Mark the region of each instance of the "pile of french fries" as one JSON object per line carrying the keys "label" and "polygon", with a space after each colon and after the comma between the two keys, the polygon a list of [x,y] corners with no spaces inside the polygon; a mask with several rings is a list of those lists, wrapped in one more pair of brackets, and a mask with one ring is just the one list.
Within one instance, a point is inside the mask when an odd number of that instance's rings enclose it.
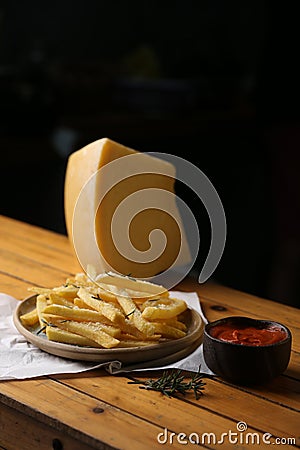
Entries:
{"label": "pile of french fries", "polygon": [[167,340],[178,339],[184,337],[188,331],[182,315],[187,309],[187,305],[185,301],[171,296],[169,291],[160,285],[135,279],[131,277],[108,272],[103,274],[90,276],[83,273],[78,273],[73,277],[67,279],[65,284],[51,289],[34,287],[28,289],[36,295],[36,307],[31,311],[20,316],[23,325],[35,328],[37,333],[44,333],[49,340],[78,346],[102,348],[104,349],[156,345]]}

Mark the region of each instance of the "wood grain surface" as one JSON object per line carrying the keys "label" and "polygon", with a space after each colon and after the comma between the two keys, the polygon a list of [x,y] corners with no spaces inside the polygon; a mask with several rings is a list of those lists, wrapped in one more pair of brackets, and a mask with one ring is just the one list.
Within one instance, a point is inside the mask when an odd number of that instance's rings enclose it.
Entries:
{"label": "wood grain surface", "polygon": [[[266,385],[253,388],[233,385],[219,378],[207,379],[204,394],[198,401],[191,394],[181,398],[168,398],[157,392],[142,390],[136,385],[128,384],[128,378],[122,375],[112,376],[103,370],[95,370],[79,374],[50,376],[18,381],[0,381],[0,447],[7,450],[58,449],[70,450],[109,449],[113,448],[136,450],[166,448],[195,448],[193,441],[200,436],[200,448],[231,448],[236,445],[239,449],[255,447],[270,448],[269,444],[263,442],[263,434],[270,433],[270,443],[278,443],[286,449],[300,446],[300,418],[299,411],[300,389],[300,323],[299,310],[283,304],[260,298],[209,282],[199,286],[196,280],[186,279],[175,289],[197,292],[204,312],[209,321],[229,315],[246,315],[251,317],[276,320],[286,324],[292,332],[293,338],[291,361],[285,373]],[[13,296],[21,301],[28,296],[28,286],[52,287],[63,283],[68,276],[81,271],[67,238],[56,233],[0,216],[0,291]],[[237,434],[239,443],[231,442],[228,435],[237,431],[237,422],[246,422],[247,430]],[[222,443],[217,442],[225,432]],[[163,443],[164,436],[167,436],[167,442]],[[246,442],[246,432],[250,441]]]}

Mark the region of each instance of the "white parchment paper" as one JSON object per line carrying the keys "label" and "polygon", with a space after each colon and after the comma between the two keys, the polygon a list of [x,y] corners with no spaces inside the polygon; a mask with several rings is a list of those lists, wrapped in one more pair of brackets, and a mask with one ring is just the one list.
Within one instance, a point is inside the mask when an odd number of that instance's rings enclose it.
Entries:
{"label": "white parchment paper", "polygon": [[[183,359],[169,365],[160,365],[159,360],[154,367],[149,368],[146,362],[133,366],[123,366],[119,361],[109,361],[106,363],[97,363],[71,360],[49,354],[41,350],[30,343],[18,332],[13,323],[13,313],[19,301],[12,297],[4,293],[0,293],[0,380],[25,379],[54,374],[74,373],[78,373],[99,368],[103,368],[111,374],[115,374],[124,372],[177,368],[190,371],[197,372],[200,366],[202,373],[213,374],[207,367],[203,358],[202,344],[191,354]],[[196,293],[188,293],[176,291],[171,291],[171,295],[185,300],[190,308],[197,310],[201,315],[205,323],[208,323],[202,311],[199,299]]]}

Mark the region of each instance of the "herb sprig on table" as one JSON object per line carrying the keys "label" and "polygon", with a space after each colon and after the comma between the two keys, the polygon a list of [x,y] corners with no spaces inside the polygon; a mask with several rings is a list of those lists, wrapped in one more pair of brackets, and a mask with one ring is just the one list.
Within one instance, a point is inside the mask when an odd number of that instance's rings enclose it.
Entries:
{"label": "herb sprig on table", "polygon": [[179,369],[173,369],[169,370],[165,370],[160,378],[154,379],[141,380],[134,377],[128,376],[131,381],[128,382],[128,384],[139,384],[140,389],[143,389],[157,391],[168,397],[174,397],[178,395],[178,394],[185,395],[189,392],[192,392],[197,401],[201,395],[202,397],[205,384],[202,380],[203,377],[208,375],[199,372],[194,373],[189,377],[189,381],[184,381],[187,380],[187,376],[183,374],[183,371]]}

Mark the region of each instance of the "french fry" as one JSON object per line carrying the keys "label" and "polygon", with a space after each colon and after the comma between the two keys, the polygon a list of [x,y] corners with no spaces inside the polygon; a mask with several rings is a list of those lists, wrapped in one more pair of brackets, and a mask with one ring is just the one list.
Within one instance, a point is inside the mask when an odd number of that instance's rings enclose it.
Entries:
{"label": "french fry", "polygon": [[43,295],[49,295],[55,293],[69,300],[75,298],[77,294],[78,288],[73,286],[74,285],[63,285],[65,286],[60,286],[52,288],[32,287],[28,287],[28,291]]}
{"label": "french fry", "polygon": [[96,342],[105,348],[112,348],[117,346],[121,342],[101,329],[102,328],[96,324],[92,323],[81,322],[60,320],[55,320],[54,323],[58,328],[83,336]]}
{"label": "french fry", "polygon": [[137,330],[139,334],[132,334],[122,331],[120,338],[119,338],[121,341],[126,340],[138,341],[157,342],[160,340],[162,336],[159,334],[154,334],[150,336],[147,336],[143,334]]}
{"label": "french fry", "polygon": [[109,303],[111,303],[115,306],[118,307],[119,305],[117,301],[116,295],[114,294],[112,290],[108,290],[102,288],[96,284],[89,281],[88,281],[86,285],[84,282],[80,283],[80,287],[84,288],[87,291],[93,296],[97,297],[97,298]]}
{"label": "french fry", "polygon": [[[157,297],[157,295],[152,293],[143,292],[126,288],[125,290],[130,297],[134,299],[135,302],[142,303],[154,297]],[[169,292],[168,291],[164,291],[159,294],[160,297],[167,297],[169,296]]]}
{"label": "french fry", "polygon": [[37,297],[36,302],[36,306],[37,314],[39,319],[39,323],[41,327],[44,327],[45,323],[44,322],[45,318],[44,317],[44,310],[47,306],[47,296],[43,294],[39,294]]}
{"label": "french fry", "polygon": [[82,299],[87,305],[91,306],[100,313],[114,323],[120,324],[124,324],[125,320],[124,314],[117,308],[113,304],[103,301],[102,299],[92,295],[84,288],[80,288],[78,292],[78,297]]}
{"label": "french fry", "polygon": [[104,332],[113,337],[117,338],[122,335],[121,334],[122,332],[120,328],[100,322],[95,322],[79,321],[68,319],[63,319],[62,317],[54,315],[48,315],[50,316],[46,316],[48,325],[54,327],[58,326],[57,324],[68,322],[77,322],[80,324],[88,324],[91,328],[95,327],[95,328]]}
{"label": "french fry", "polygon": [[137,309],[133,312],[132,320],[136,328],[142,333],[148,337],[153,336],[156,332],[155,327],[153,327],[152,323],[149,322],[145,320],[142,316],[141,312]]}
{"label": "french fry", "polygon": [[73,285],[62,285],[64,286],[60,286],[53,289],[53,291],[59,295],[60,295],[67,299],[71,300],[77,297],[78,287]]}
{"label": "french fry", "polygon": [[95,277],[95,282],[99,285],[104,289],[108,289],[108,285],[119,287],[123,289],[128,289],[137,293],[142,293],[145,297],[145,293],[150,297],[154,295],[161,295],[163,294],[168,295],[167,289],[162,286],[149,282],[135,279],[129,276],[121,275],[110,272],[101,274]]}
{"label": "french fry", "polygon": [[102,322],[104,321],[107,325],[107,318],[98,312],[93,310],[73,307],[73,308],[60,305],[56,304],[52,304],[45,307],[43,311],[44,316],[54,315],[57,316],[62,317],[66,319],[70,319],[79,321]]}
{"label": "french fry", "polygon": [[92,284],[86,275],[86,274],[79,272],[81,273],[77,273],[74,277],[68,277],[66,280],[66,285],[72,285],[78,287],[85,285],[84,286],[92,285]]}
{"label": "french fry", "polygon": [[33,292],[37,294],[45,295],[49,294],[53,292],[53,289],[49,288],[45,288],[33,286],[28,288],[28,291]]}
{"label": "french fry", "polygon": [[49,305],[50,304],[55,304],[64,306],[69,307],[73,307],[74,305],[74,303],[70,300],[69,299],[57,294],[57,293],[52,292],[47,295]]}
{"label": "french fry", "polygon": [[119,307],[119,305],[116,296],[110,291],[105,290],[98,286],[97,288],[93,287],[88,289],[90,293],[100,298],[104,301],[110,303],[112,303],[114,306]]}
{"label": "french fry", "polygon": [[164,337],[171,339],[178,339],[183,337],[187,334],[183,331],[179,329],[163,323],[152,322],[153,327],[154,325],[155,332],[160,334]]}
{"label": "french fry", "polygon": [[[68,278],[66,284],[72,284],[78,287],[83,287],[87,290],[93,295],[98,296],[103,300],[112,303],[116,305],[118,304],[116,297],[118,290],[115,286],[103,283],[92,281],[92,277],[89,277],[83,273],[78,273],[80,274],[76,274],[74,278]],[[138,301],[144,301],[154,296],[153,294],[129,289],[126,289],[127,294],[131,297]],[[162,295],[168,295],[167,289]],[[123,280],[127,278],[126,277],[122,277]],[[123,290],[125,288],[122,286]]]}
{"label": "french fry", "polygon": [[65,330],[59,329],[61,328],[50,326],[46,326],[46,335],[49,340],[57,342],[75,345],[82,346],[101,348],[101,345],[83,336],[69,332]]}
{"label": "french fry", "polygon": [[117,296],[118,301],[125,313],[127,318],[130,318],[130,320],[140,332],[147,336],[151,336],[155,333],[155,329],[150,322],[146,321],[142,316],[140,311],[134,302],[130,297],[124,296]]}
{"label": "french fry", "polygon": [[145,305],[142,313],[142,317],[148,320],[164,319],[168,319],[173,318],[184,312],[187,308],[185,301],[175,298],[167,297],[169,298],[160,298],[147,301]]}
{"label": "french fry", "polygon": [[141,340],[145,340],[149,339],[153,340],[157,339],[157,336],[153,334],[154,335],[149,336],[146,335],[142,332],[137,329],[135,325],[130,319],[126,319],[124,324],[120,324],[119,326],[122,332],[122,333],[127,334],[133,338],[136,339]]}
{"label": "french fry", "polygon": [[89,309],[93,310],[95,309],[91,307],[84,302],[81,298],[77,297],[75,297],[73,303],[74,301],[74,306],[77,306],[78,308]]}
{"label": "french fry", "polygon": [[156,319],[155,322],[158,323],[163,323],[170,326],[178,329],[185,332],[187,331],[187,327],[186,324],[180,321],[176,318],[171,318],[173,319]]}
{"label": "french fry", "polygon": [[39,319],[37,311],[37,308],[34,308],[34,309],[20,316],[20,319],[22,323],[26,326],[33,326],[39,323]]}
{"label": "french fry", "polygon": [[89,288],[94,288],[98,286],[84,273],[78,273],[73,277],[71,277],[67,278],[66,282],[66,286],[71,285],[78,288],[82,287]]}

